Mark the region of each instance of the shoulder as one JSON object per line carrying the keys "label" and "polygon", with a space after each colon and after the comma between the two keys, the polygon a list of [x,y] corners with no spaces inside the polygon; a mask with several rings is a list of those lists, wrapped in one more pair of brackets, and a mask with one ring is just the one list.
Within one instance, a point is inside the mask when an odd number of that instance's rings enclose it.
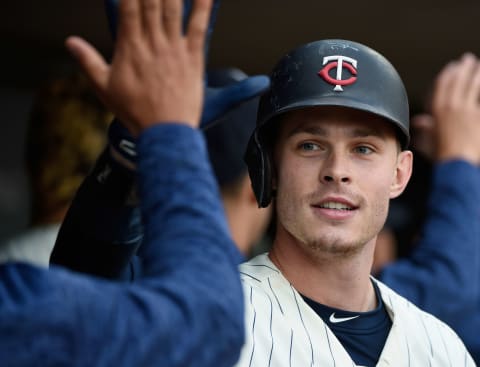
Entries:
{"label": "shoulder", "polygon": [[255,257],[249,261],[240,265],[240,273],[245,299],[246,309],[269,310],[273,307],[279,306],[280,311],[282,308],[281,304],[287,304],[292,305],[296,303],[298,295],[286,278],[282,275],[280,271],[270,260],[267,254],[262,254]]}
{"label": "shoulder", "polygon": [[242,281],[255,284],[260,284],[264,282],[273,277],[279,277],[281,274],[277,267],[269,260],[267,252],[263,254],[259,255],[246,262],[241,264],[239,268]]}
{"label": "shoulder", "polygon": [[422,310],[404,297],[400,295],[383,283],[377,280],[374,280],[378,286],[384,303],[388,312],[393,319],[400,318],[405,321],[413,321],[418,322],[419,320],[423,322],[427,328],[436,327],[445,327],[450,329],[446,324],[429,313]]}
{"label": "shoulder", "polygon": [[442,360],[454,365],[458,362],[466,360],[471,360],[463,343],[456,333],[445,323],[434,316],[422,310],[387,286],[377,280],[374,280],[379,287],[382,299],[393,323],[391,332],[389,338],[391,337],[398,341],[397,345],[405,345],[406,350],[419,358],[428,357],[428,353],[435,360]]}

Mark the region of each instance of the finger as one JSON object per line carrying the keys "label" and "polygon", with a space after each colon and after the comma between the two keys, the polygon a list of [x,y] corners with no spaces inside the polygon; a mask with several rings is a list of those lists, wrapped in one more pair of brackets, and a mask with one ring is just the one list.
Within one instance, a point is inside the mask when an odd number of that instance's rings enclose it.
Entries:
{"label": "finger", "polygon": [[139,0],[120,0],[119,4],[118,23],[118,38],[121,39],[136,38],[140,36],[142,29],[142,21],[141,17]]}
{"label": "finger", "polygon": [[180,37],[182,33],[182,0],[163,0],[163,9],[162,14],[163,26],[166,33],[167,37],[171,39]]}
{"label": "finger", "polygon": [[141,5],[142,16],[143,22],[143,28],[146,34],[153,40],[157,38],[160,33],[161,29],[161,24],[160,20],[162,12],[161,9],[161,5],[158,0],[142,0]]}
{"label": "finger", "polygon": [[212,0],[195,0],[187,30],[187,36],[189,49],[193,52],[197,52],[201,51],[203,53],[205,42],[206,34],[208,27],[210,15],[212,4]]}
{"label": "finger", "polygon": [[[213,33],[217,17],[219,11],[220,5],[221,0],[213,0],[212,6],[209,17],[209,22],[208,29],[205,41],[205,58],[208,58],[209,45],[211,37]],[[194,0],[184,0],[183,5],[183,10],[182,29],[184,30],[187,28],[190,14],[191,14],[192,6]]]}
{"label": "finger", "polygon": [[469,53],[465,53],[462,57],[459,63],[457,72],[451,86],[451,95],[452,103],[456,104],[461,103],[465,100],[468,87],[472,73],[476,66],[476,59],[473,54]]}
{"label": "finger", "polygon": [[68,49],[76,59],[95,89],[99,98],[103,100],[104,92],[106,90],[109,76],[109,67],[103,58],[94,47],[84,40],[78,37],[73,36],[68,38],[65,43]]}
{"label": "finger", "polygon": [[432,112],[434,112],[443,106],[449,101],[451,94],[451,85],[455,76],[456,71],[457,67],[457,62],[450,62],[445,66],[436,78],[432,96],[431,101],[432,108]]}
{"label": "finger", "polygon": [[467,93],[466,99],[468,103],[478,104],[479,100],[480,90],[480,62],[476,61],[476,65],[472,75],[470,83],[468,88]]}

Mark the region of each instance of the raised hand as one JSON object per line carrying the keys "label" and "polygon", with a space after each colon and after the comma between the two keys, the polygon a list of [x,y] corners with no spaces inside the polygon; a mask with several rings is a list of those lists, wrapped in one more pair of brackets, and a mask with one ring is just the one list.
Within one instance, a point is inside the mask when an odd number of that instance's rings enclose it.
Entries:
{"label": "raised hand", "polygon": [[92,83],[99,97],[126,126],[134,136],[143,129],[160,122],[181,122],[194,127],[199,126],[203,103],[203,79],[205,59],[204,54],[205,40],[208,28],[212,0],[195,0],[185,32],[182,31],[182,0],[120,0],[119,5],[119,14],[118,31],[112,63],[108,64],[94,47],[84,40],[75,36],[67,38],[66,45],[78,61]]}
{"label": "raised hand", "polygon": [[[269,86],[270,82],[268,76],[253,76],[227,87],[223,87],[213,88],[207,84],[205,91],[205,99],[201,122],[201,128],[205,129],[216,123],[224,114],[237,105],[243,102],[256,97],[265,91]],[[116,38],[118,23],[118,6],[119,0],[105,0],[105,5],[110,32],[113,40],[117,39]],[[220,4],[220,0],[214,0],[209,21],[205,44],[205,59],[208,60],[208,46],[214,27],[216,18]],[[193,0],[183,0],[183,13],[182,22],[185,29],[191,14]]]}
{"label": "raised hand", "polygon": [[479,101],[480,93],[480,62],[473,54],[467,53],[461,59],[451,62],[441,71],[436,80],[432,100],[432,114],[434,118],[434,138],[437,160],[464,159],[474,164],[480,164],[480,105]]}

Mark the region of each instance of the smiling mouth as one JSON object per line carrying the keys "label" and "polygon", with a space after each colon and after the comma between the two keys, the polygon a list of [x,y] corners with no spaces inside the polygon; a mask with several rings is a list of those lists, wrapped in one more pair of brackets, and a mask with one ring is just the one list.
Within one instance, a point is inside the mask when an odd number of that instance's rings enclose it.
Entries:
{"label": "smiling mouth", "polygon": [[318,205],[314,205],[315,207],[320,208],[338,210],[345,211],[349,211],[354,210],[354,208],[350,206],[343,203],[333,202],[326,202]]}

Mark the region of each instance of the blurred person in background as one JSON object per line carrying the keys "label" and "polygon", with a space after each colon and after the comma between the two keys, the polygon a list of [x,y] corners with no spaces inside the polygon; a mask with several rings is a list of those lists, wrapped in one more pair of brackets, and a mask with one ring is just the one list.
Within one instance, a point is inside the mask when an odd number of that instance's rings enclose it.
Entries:
{"label": "blurred person in background", "polygon": [[39,265],[48,266],[49,259],[60,225],[71,202],[81,182],[90,171],[97,157],[105,145],[107,128],[112,116],[99,101],[82,75],[72,74],[67,76],[53,78],[38,90],[28,121],[25,143],[25,166],[28,177],[31,207],[29,226],[25,231],[10,238],[0,245],[0,260],[26,261]]}
{"label": "blurred person in background", "polygon": [[[250,257],[255,247],[261,245],[262,241],[269,241],[265,237],[266,231],[271,215],[271,207],[265,208],[259,208],[257,204],[246,165],[243,158],[249,138],[256,125],[256,117],[259,98],[255,98],[240,105],[231,110],[215,125],[205,130],[205,135],[211,163],[220,191],[227,218],[232,236],[239,249],[246,257]],[[209,70],[208,77],[209,85],[213,87],[222,87],[246,79],[247,75],[239,69],[235,68]]]}

